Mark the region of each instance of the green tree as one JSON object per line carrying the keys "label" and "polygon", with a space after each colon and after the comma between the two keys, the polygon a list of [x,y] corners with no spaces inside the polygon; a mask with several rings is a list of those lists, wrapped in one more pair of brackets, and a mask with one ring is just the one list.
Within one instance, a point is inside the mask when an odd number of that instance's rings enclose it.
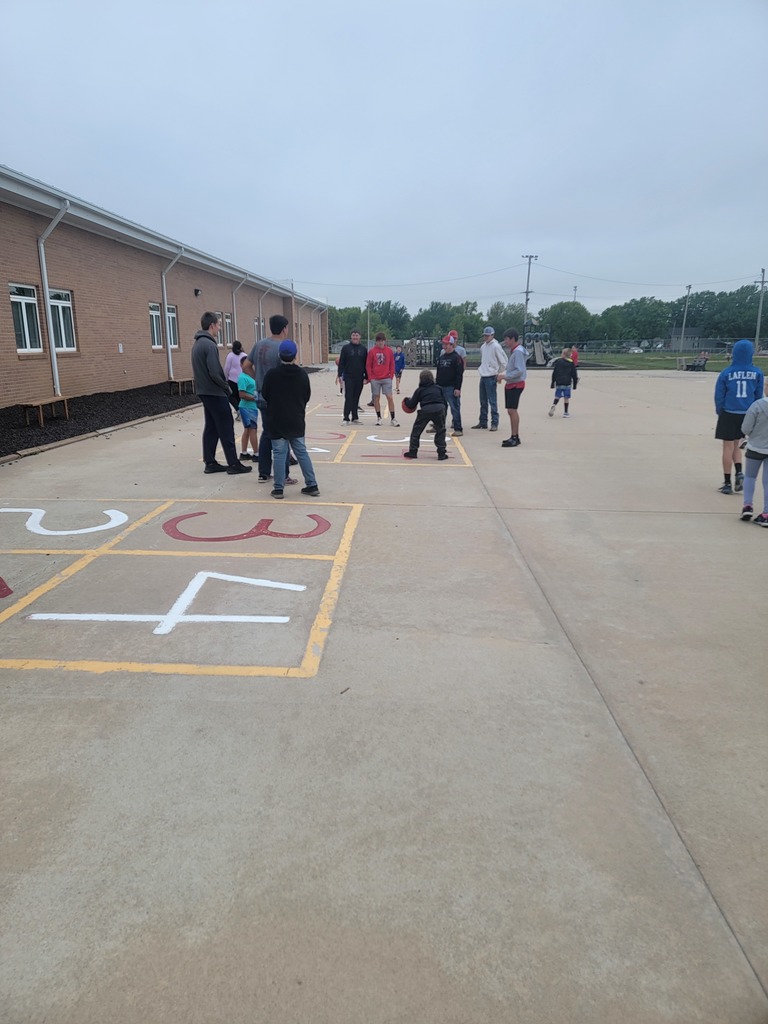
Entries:
{"label": "green tree", "polygon": [[569,301],[557,303],[540,311],[538,318],[543,326],[549,326],[552,341],[557,346],[574,345],[588,339],[592,322],[592,316],[582,303]]}
{"label": "green tree", "polygon": [[414,335],[420,335],[424,337],[437,337],[439,331],[446,332],[444,326],[451,322],[453,307],[448,303],[434,301],[425,309],[421,307],[411,321],[411,330]]}
{"label": "green tree", "polygon": [[411,320],[410,314],[405,306],[400,303],[391,300],[370,302],[372,316],[374,312],[385,326],[385,332],[389,337],[402,340],[408,336]]}
{"label": "green tree", "polygon": [[507,304],[501,301],[497,301],[490,306],[487,316],[487,323],[494,327],[498,339],[502,338],[505,330],[509,328],[515,328],[522,334],[525,309],[522,303]]}

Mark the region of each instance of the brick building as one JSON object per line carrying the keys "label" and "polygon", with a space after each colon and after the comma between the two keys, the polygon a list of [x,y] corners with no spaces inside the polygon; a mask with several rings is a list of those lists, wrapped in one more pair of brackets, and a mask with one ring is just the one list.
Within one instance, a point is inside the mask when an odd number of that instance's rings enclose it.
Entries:
{"label": "brick building", "polygon": [[289,319],[303,364],[324,364],[328,356],[327,308],[324,303],[163,236],[0,165],[0,287],[7,289],[0,296],[0,409],[59,394],[68,397],[147,386],[167,380],[191,378],[190,349],[203,312],[210,310],[222,314],[222,363],[227,347],[237,338],[246,350],[266,332],[270,315],[281,313]]}

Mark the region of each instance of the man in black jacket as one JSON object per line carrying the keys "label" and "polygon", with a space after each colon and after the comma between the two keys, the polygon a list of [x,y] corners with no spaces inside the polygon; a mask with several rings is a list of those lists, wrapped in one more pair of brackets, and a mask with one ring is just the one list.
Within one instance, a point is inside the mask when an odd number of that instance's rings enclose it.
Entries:
{"label": "man in black jacket", "polygon": [[272,441],[274,484],[271,494],[274,498],[283,498],[283,493],[289,444],[294,452],[305,481],[302,494],[316,496],[320,494],[311,460],[305,445],[305,409],[311,395],[310,381],[307,372],[295,363],[297,348],[293,340],[285,339],[279,345],[279,365],[266,372],[260,394],[266,403]]}
{"label": "man in black jacket", "polygon": [[338,376],[344,378],[344,393],[345,397],[343,417],[343,422],[359,422],[358,410],[360,397],[364,384],[367,379],[366,364],[368,349],[361,344],[361,333],[356,329],[351,332],[351,340],[341,348],[338,367]]}
{"label": "man in black jacket", "polygon": [[436,383],[441,389],[452,414],[452,436],[463,436],[462,426],[460,400],[464,369],[463,359],[456,351],[456,339],[448,334],[443,340],[443,350],[438,357],[436,365]]}
{"label": "man in black jacket", "polygon": [[[216,313],[205,312],[201,318],[201,330],[196,334],[191,352],[191,361],[196,392],[204,408],[205,422],[202,439],[204,467],[205,474],[223,472],[233,475],[250,472],[252,468],[239,462],[235,443],[229,385],[220,362],[217,340],[221,324]],[[226,467],[216,461],[216,446],[220,441],[227,463]]]}

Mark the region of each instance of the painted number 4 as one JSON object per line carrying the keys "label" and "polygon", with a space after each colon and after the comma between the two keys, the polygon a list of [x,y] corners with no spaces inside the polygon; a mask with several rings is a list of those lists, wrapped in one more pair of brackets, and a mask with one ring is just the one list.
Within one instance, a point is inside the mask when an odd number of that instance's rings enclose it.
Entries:
{"label": "painted number 4", "polygon": [[244,615],[212,615],[186,614],[196,596],[209,579],[257,587],[291,591],[303,591],[307,588],[302,585],[210,572],[201,572],[196,574],[166,614],[58,613],[35,613],[28,617],[33,620],[119,622],[150,622],[158,623],[152,633],[159,635],[168,635],[176,626],[187,623],[239,623],[246,624],[261,623],[282,624],[290,621],[290,616]]}

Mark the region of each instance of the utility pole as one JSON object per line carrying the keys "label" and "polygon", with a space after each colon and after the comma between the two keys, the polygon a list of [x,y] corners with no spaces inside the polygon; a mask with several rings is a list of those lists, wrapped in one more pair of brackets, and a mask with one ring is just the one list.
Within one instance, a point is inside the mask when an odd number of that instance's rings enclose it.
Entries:
{"label": "utility pole", "polygon": [[526,326],[528,319],[528,310],[529,296],[531,292],[530,287],[531,262],[538,259],[538,255],[527,255],[525,254],[520,257],[526,259],[528,263],[525,297],[524,320],[523,328],[525,334]]}
{"label": "utility pole", "polygon": [[573,289],[573,301],[575,304],[576,300],[577,286],[574,286]]}
{"label": "utility pole", "polygon": [[691,284],[686,285],[687,292],[682,324],[681,333],[680,351],[683,351],[685,340],[685,329],[690,296]]}
{"label": "utility pole", "polygon": [[[763,303],[763,299],[765,287],[765,268],[761,268],[760,295],[758,309],[755,342],[755,352],[759,352],[759,344]],[[754,284],[759,284],[756,280]]]}

